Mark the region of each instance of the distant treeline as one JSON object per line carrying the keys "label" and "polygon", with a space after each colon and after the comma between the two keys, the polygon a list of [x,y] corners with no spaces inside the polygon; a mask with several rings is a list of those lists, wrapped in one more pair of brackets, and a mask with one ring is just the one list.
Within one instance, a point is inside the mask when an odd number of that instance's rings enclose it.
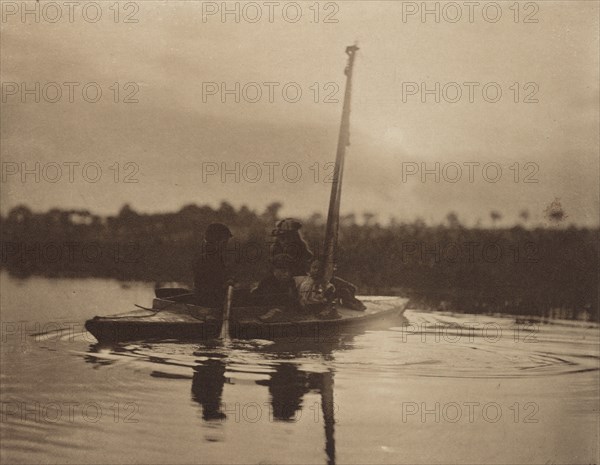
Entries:
{"label": "distant treeline", "polygon": [[[464,228],[455,214],[449,214],[445,225],[429,226],[421,221],[406,223],[393,221],[386,227],[372,221],[372,215],[366,214],[364,223],[358,224],[353,214],[341,218],[338,274],[356,284],[361,294],[404,294],[432,307],[455,311],[478,312],[504,312],[516,314],[598,319],[598,229],[564,228],[544,228],[528,229],[522,226],[505,229]],[[16,207],[5,217],[0,217],[1,266],[15,276],[43,275],[55,277],[84,276],[160,282],[191,282],[191,261],[201,250],[204,229],[210,222],[223,222],[235,233],[226,257],[239,283],[246,286],[258,280],[268,270],[269,248],[272,240],[269,233],[280,216],[281,203],[272,203],[261,214],[244,207],[236,209],[224,201],[217,210],[207,206],[188,205],[176,213],[154,214],[138,214],[126,204],[115,217],[101,217],[86,211],[52,209],[45,213],[34,213],[24,206]],[[319,213],[304,219],[302,233],[317,257],[321,252],[324,230],[324,219]]]}

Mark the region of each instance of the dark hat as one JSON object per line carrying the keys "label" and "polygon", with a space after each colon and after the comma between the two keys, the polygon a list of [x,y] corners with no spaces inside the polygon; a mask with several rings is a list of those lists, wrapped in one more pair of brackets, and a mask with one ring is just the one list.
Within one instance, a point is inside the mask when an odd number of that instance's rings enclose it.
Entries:
{"label": "dark hat", "polygon": [[290,270],[294,262],[293,258],[289,255],[285,254],[278,254],[273,257],[272,262],[273,267],[277,269],[283,269]]}
{"label": "dark hat", "polygon": [[208,242],[217,242],[222,241],[228,239],[233,236],[231,232],[227,226],[221,223],[211,223],[207,228],[205,232],[205,240]]}
{"label": "dark hat", "polygon": [[302,227],[302,223],[292,218],[287,218],[277,222],[275,229],[272,230],[271,235],[274,236],[291,233],[300,230]]}

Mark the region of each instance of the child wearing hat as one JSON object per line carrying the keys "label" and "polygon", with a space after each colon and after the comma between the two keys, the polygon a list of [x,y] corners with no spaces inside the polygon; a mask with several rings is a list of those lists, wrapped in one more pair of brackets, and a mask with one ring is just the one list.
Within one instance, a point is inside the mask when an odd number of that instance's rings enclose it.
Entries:
{"label": "child wearing hat", "polygon": [[271,247],[271,256],[272,258],[280,254],[284,254],[290,256],[292,260],[291,265],[291,270],[292,276],[297,276],[306,275],[313,255],[307,243],[302,237],[300,230],[302,227],[302,223],[292,218],[287,218],[277,222],[275,229],[272,230],[271,234],[275,239]]}

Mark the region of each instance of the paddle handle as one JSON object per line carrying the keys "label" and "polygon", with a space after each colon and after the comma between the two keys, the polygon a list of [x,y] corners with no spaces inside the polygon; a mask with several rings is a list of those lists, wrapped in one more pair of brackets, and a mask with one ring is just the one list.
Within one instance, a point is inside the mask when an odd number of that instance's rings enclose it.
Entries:
{"label": "paddle handle", "polygon": [[229,335],[229,324],[231,307],[233,296],[233,285],[228,285],[227,292],[223,312],[223,318],[220,336],[221,339],[228,339]]}

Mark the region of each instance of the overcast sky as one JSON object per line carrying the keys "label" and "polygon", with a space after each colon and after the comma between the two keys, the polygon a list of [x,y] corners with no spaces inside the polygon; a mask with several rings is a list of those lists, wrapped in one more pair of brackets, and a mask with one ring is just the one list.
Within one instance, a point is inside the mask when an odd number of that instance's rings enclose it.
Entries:
{"label": "overcast sky", "polygon": [[[303,216],[316,211],[326,214],[330,185],[325,181],[335,154],[344,83],[345,47],[357,40],[360,47],[356,61],[351,120],[351,142],[347,154],[342,213],[372,211],[384,223],[391,216],[408,221],[418,217],[437,224],[452,210],[467,224],[488,223],[491,209],[502,212],[505,224],[514,224],[521,210],[528,209],[533,223],[543,223],[545,209],[558,197],[571,223],[596,226],[599,221],[599,91],[598,2],[584,1],[522,3],[516,12],[512,2],[500,2],[501,19],[492,22],[498,10],[475,8],[470,22],[468,8],[458,1],[463,17],[452,24],[458,10],[441,2],[439,24],[431,14],[422,19],[419,13],[402,17],[419,3],[355,1],[299,3],[300,9],[281,1],[269,21],[269,6],[262,2],[240,9],[240,18],[202,15],[220,7],[222,3],[139,1],[135,6],[122,4],[117,23],[110,2],[100,2],[102,17],[92,24],[96,11],[75,9],[71,24],[66,6],[58,23],[48,22],[57,12],[40,10],[40,22],[5,9],[1,34],[2,109],[1,113],[2,213],[23,202],[38,212],[54,207],[85,208],[100,214],[115,214],[125,202],[141,212],[174,211],[191,202],[217,205],[223,200],[261,210],[274,199],[284,203],[284,214]],[[32,94],[23,103],[22,82],[32,89],[36,83],[58,82],[64,92],[55,104],[55,87],[47,86],[36,104]],[[249,85],[237,104],[231,94],[223,104],[219,88],[223,82],[232,90],[236,84],[260,83],[262,97]],[[103,91],[97,103],[86,102],[81,95],[84,84],[96,81]],[[40,181],[13,173],[24,161],[31,170],[40,162]],[[410,86],[412,82],[432,88],[440,84],[440,102]],[[409,175],[407,170],[433,169],[440,163],[440,182],[430,173],[422,183],[420,172]],[[240,162],[240,180],[231,174],[221,181],[221,164],[232,170]],[[88,162],[87,178],[94,179],[98,165],[103,173],[94,184],[83,179],[82,166]],[[77,82],[71,104],[65,82]],[[53,183],[47,180],[56,177],[55,163],[63,168],[62,176]],[[138,103],[121,102],[135,90]],[[257,6],[263,11],[261,19],[251,24]],[[303,91],[298,102],[292,103],[297,88]],[[123,23],[129,13],[138,23]],[[462,168],[462,178],[454,183],[458,167]],[[88,87],[87,97],[95,98],[94,87]],[[292,23],[299,10],[303,17]],[[69,183],[69,163],[74,181]],[[264,171],[259,179],[256,164]]]}

